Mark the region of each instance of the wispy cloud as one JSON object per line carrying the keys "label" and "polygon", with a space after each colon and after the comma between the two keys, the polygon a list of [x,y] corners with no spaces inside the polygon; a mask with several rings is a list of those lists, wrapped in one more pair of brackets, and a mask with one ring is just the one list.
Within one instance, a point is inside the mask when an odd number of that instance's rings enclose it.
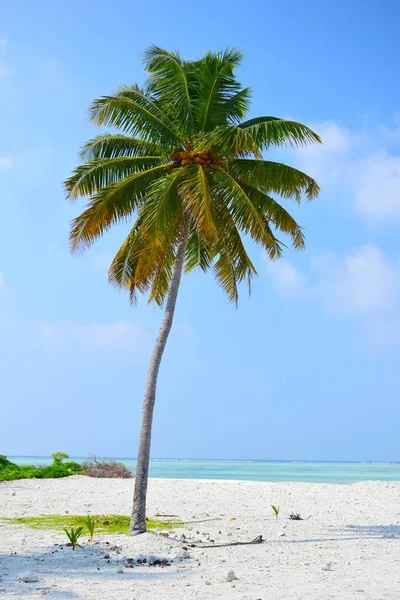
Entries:
{"label": "wispy cloud", "polygon": [[[279,293],[289,297],[319,303],[324,311],[331,314],[353,315],[360,318],[360,323],[367,332],[370,340],[378,339],[377,328],[383,323],[380,331],[379,344],[383,345],[383,340],[387,339],[389,343],[393,343],[397,336],[387,336],[388,332],[400,327],[400,317],[398,310],[400,295],[400,263],[389,260],[382,250],[374,244],[368,244],[355,249],[341,257],[333,253],[324,254],[310,259],[305,272],[300,271],[287,261],[283,260],[273,262],[265,260],[272,284]],[[389,328],[388,322],[393,323]]]}
{"label": "wispy cloud", "polygon": [[351,198],[355,209],[366,220],[376,223],[390,223],[400,219],[400,155],[391,149],[396,147],[400,139],[400,125],[395,121],[392,127],[382,126],[371,127],[367,130],[352,130],[342,127],[334,122],[324,122],[313,126],[323,139],[323,145],[304,148],[299,150],[294,158],[299,166],[314,176],[325,189],[332,186],[340,186]]}
{"label": "wispy cloud", "polygon": [[13,168],[14,166],[14,162],[12,158],[6,155],[0,155],[0,170],[8,170]]}
{"label": "wispy cloud", "polygon": [[70,344],[76,343],[98,348],[99,349],[108,349],[123,348],[133,350],[142,348],[148,341],[147,334],[139,325],[125,321],[121,321],[100,323],[95,321],[85,324],[81,324],[69,321],[60,321],[53,323],[43,323],[40,328],[42,336],[51,342],[64,343]]}

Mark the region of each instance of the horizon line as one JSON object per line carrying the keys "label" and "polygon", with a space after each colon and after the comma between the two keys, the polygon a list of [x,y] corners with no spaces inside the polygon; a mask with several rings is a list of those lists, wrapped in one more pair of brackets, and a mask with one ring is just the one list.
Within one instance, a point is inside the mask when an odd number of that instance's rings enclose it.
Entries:
{"label": "horizon line", "polygon": [[[382,463],[395,464],[400,464],[400,460],[338,460],[328,459],[324,460],[304,459],[255,459],[221,458],[191,458],[161,457],[153,457],[149,460],[170,461],[203,462],[254,462],[277,463],[321,463],[356,464]],[[101,456],[91,454],[87,456],[68,456],[72,459],[84,459],[94,457],[102,460],[106,459],[115,460],[137,460],[137,457],[123,457]],[[51,455],[11,455],[10,453],[9,458],[51,458]]]}

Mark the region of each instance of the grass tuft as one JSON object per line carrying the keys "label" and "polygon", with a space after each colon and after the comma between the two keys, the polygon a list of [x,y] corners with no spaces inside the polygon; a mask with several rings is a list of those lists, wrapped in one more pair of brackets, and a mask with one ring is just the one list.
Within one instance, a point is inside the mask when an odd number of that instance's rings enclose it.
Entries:
{"label": "grass tuft", "polygon": [[[43,515],[31,517],[9,518],[0,518],[0,521],[12,524],[26,526],[33,529],[46,530],[61,531],[66,528],[77,527],[82,527],[86,530],[87,515],[67,515]],[[130,517],[123,515],[89,515],[95,522],[96,533],[101,534],[111,534],[120,533],[127,534],[129,531]],[[182,521],[178,520],[165,521],[157,519],[149,519],[145,522],[148,530],[162,529],[163,530],[170,530],[182,526]]]}

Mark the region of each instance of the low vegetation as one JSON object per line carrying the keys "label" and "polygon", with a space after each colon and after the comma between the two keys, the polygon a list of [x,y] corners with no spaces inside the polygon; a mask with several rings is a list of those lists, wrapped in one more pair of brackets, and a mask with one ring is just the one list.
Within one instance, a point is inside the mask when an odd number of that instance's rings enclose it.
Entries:
{"label": "low vegetation", "polygon": [[0,454],[0,481],[7,481],[19,479],[30,479],[35,478],[39,479],[48,478],[57,478],[70,476],[82,472],[82,467],[78,462],[64,460],[69,458],[68,454],[59,452],[52,455],[52,464],[47,466],[33,465],[25,465],[21,466],[8,460],[6,456]]}
{"label": "low vegetation", "polygon": [[76,546],[81,547],[82,547],[78,542],[83,530],[83,527],[79,527],[75,529],[73,526],[70,530],[64,528],[64,530],[71,544],[73,550],[75,550]]}
{"label": "low vegetation", "polygon": [[[66,515],[43,515],[30,517],[10,518],[0,518],[0,522],[9,523],[15,525],[23,525],[33,529],[59,531],[82,527],[88,529],[87,521],[88,515]],[[101,534],[111,534],[120,533],[127,534],[129,531],[130,517],[123,515],[92,515],[89,517],[93,522],[93,529],[96,528],[96,535]],[[168,530],[174,529],[183,525],[182,521],[177,519],[171,520],[148,519],[146,523],[148,531],[157,529]]]}
{"label": "low vegetation", "polygon": [[98,459],[95,457],[86,458],[82,465],[82,474],[92,477],[101,478],[132,478],[134,473],[124,464],[113,460],[103,459]]}
{"label": "low vegetation", "polygon": [[271,505],[272,510],[276,518],[277,519],[278,519],[280,511],[280,507],[279,506]]}

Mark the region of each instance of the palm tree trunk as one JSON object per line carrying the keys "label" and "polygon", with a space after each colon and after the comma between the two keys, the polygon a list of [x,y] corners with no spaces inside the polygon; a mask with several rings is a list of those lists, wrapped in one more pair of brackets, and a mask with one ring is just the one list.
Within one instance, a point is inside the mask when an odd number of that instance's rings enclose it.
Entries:
{"label": "palm tree trunk", "polygon": [[176,257],[165,311],[156,340],[149,367],[145,388],[142,413],[142,421],[137,460],[132,513],[130,527],[130,535],[137,535],[146,531],[146,501],[151,440],[153,413],[155,401],[157,380],[161,361],[169,334],[171,330],[184,263],[184,258],[188,240],[190,225],[190,219],[186,214],[181,238]]}

